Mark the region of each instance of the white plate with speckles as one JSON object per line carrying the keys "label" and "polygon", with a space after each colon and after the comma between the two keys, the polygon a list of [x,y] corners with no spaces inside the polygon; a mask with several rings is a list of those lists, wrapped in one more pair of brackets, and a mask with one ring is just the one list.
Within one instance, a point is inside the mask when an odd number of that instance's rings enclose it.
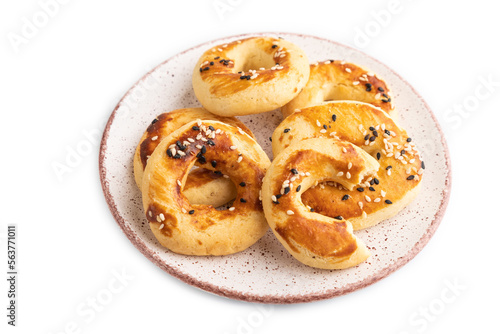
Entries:
{"label": "white plate with speckles", "polygon": [[[451,183],[451,169],[448,150],[443,135],[435,117],[425,102],[407,82],[385,65],[359,51],[332,41],[311,36],[283,33],[263,33],[228,37],[200,45],[175,55],[148,73],[131,88],[116,107],[109,120],[102,139],[99,164],[102,187],[109,206],[117,222],[131,242],[150,260],[167,272],[189,284],[210,292],[231,298],[254,302],[277,303],[300,303],[329,298],[351,292],[371,284],[385,277],[411,260],[426,244],[437,228],[447,206]],[[194,65],[203,52],[215,45],[246,37],[263,35],[280,36],[300,46],[306,53],[311,62],[329,59],[341,59],[361,65],[382,76],[392,90],[394,103],[400,116],[400,123],[415,140],[422,153],[426,166],[420,194],[415,201],[396,216],[371,228],[354,233],[368,245],[372,255],[367,261],[355,267],[339,271],[310,268],[297,261],[287,252],[270,231],[252,247],[237,254],[219,257],[199,257],[178,255],[167,250],[158,243],[150,230],[143,213],[140,191],[136,187],[133,176],[133,154],[139,139],[150,122],[158,114],[180,108],[201,106],[194,95],[191,83],[191,76]],[[239,117],[254,133],[263,149],[272,157],[269,137],[282,118],[280,112],[275,112]]]}

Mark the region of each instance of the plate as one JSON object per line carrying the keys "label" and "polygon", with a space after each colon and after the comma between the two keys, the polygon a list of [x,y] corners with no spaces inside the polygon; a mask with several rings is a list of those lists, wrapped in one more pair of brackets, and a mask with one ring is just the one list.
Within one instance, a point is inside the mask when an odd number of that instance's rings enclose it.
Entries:
{"label": "plate", "polygon": [[[451,183],[451,169],[448,150],[443,134],[435,117],[426,103],[406,81],[385,65],[362,52],[329,40],[311,36],[286,33],[263,33],[228,37],[202,44],[180,53],[165,61],[143,77],[128,91],[111,114],[103,135],[100,150],[99,165],[101,182],[107,203],[116,221],[134,246],[142,252],[147,258],[168,273],[187,283],[212,293],[239,300],[267,303],[294,303],[307,302],[339,296],[367,286],[385,277],[407,263],[425,246],[436,230],[443,216],[449,199]],[[420,194],[415,201],[396,216],[371,228],[354,233],[368,245],[372,255],[367,261],[355,267],[343,270],[321,270],[305,266],[293,258],[278,241],[270,231],[253,246],[242,252],[228,256],[214,257],[200,257],[179,255],[169,251],[158,243],[149,228],[142,209],[141,194],[135,184],[133,176],[133,154],[141,136],[153,118],[161,113],[180,108],[201,106],[194,95],[191,83],[191,74],[196,62],[204,51],[216,45],[247,37],[264,35],[284,38],[300,46],[312,62],[328,59],[346,60],[363,66],[380,75],[392,89],[401,124],[414,139],[423,156],[426,166]],[[258,142],[271,158],[272,154],[269,138],[282,118],[278,111],[239,117],[255,134]]]}

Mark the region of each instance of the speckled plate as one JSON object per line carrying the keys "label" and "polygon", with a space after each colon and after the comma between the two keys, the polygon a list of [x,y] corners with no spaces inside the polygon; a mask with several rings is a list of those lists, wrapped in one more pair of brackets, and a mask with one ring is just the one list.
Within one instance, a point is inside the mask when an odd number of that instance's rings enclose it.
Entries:
{"label": "speckled plate", "polygon": [[[345,294],[367,286],[385,277],[408,262],[424,247],[439,225],[447,205],[450,192],[451,176],[449,153],[441,130],[434,115],[425,102],[407,82],[385,65],[359,51],[332,41],[311,36],[282,33],[267,33],[228,37],[200,45],[173,56],[147,74],[128,91],[111,115],[102,138],[99,164],[102,187],[111,212],[129,240],[150,260],[168,273],[187,283],[213,293],[227,297],[246,301],[272,303],[294,303],[315,301]],[[415,141],[422,152],[426,165],[421,192],[415,201],[395,217],[371,228],[355,232],[370,248],[372,256],[364,263],[352,268],[338,271],[310,268],[295,260],[275,238],[270,231],[257,243],[245,251],[234,255],[218,257],[200,257],[177,255],[160,246],[150,230],[143,213],[141,195],[134,182],[132,161],[135,148],[144,130],[156,115],[179,108],[200,106],[194,95],[191,83],[191,74],[196,61],[203,52],[214,45],[226,43],[235,39],[259,35],[280,36],[300,46],[312,62],[328,59],[342,59],[362,65],[383,77],[392,89],[395,104],[400,116],[400,122]],[[255,134],[259,143],[271,157],[271,147],[268,139],[276,126],[282,120],[280,113],[275,111],[262,114],[240,117]]]}

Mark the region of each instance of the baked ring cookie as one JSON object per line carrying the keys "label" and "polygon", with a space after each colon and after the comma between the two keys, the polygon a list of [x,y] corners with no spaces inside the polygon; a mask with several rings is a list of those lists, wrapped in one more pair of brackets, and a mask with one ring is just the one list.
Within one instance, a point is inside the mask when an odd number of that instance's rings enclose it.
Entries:
{"label": "baked ring cookie", "polygon": [[350,143],[330,138],[313,138],[294,142],[275,158],[264,179],[262,191],[262,201],[266,218],[272,230],[277,238],[296,259],[309,266],[326,269],[341,269],[354,266],[366,260],[369,256],[369,252],[363,242],[354,235],[351,223],[340,216],[333,218],[322,215],[312,211],[303,204],[301,199],[302,193],[319,182],[328,181],[334,181],[348,189],[353,189],[365,178],[375,173],[379,168],[379,163],[365,151]]}
{"label": "baked ring cookie", "polygon": [[270,111],[284,105],[294,98],[306,84],[309,76],[309,64],[305,53],[297,46],[282,39],[267,37],[253,37],[213,47],[201,56],[194,69],[192,79],[194,91],[198,99],[204,107],[212,113],[224,116],[246,115]]}
{"label": "baked ring cookie", "polygon": [[395,112],[390,90],[386,83],[376,75],[357,65],[341,61],[328,60],[310,65],[310,73],[309,80],[306,85],[297,97],[281,108],[281,113],[286,117],[298,109],[316,105],[326,101],[337,100],[349,100],[365,102],[380,108],[388,113],[391,117],[395,117]]}
{"label": "baked ring cookie", "polygon": [[[177,253],[191,255],[224,255],[241,251],[252,245],[264,235],[268,227],[259,198],[263,178],[270,162],[268,157],[252,137],[235,127],[221,122],[209,120],[198,120],[185,125],[165,138],[158,146],[151,156],[144,172],[142,187],[143,206],[152,231],[160,244]],[[218,210],[212,206],[191,204],[182,191],[190,169],[197,162],[202,166],[210,166],[228,176],[237,187],[237,195],[232,207],[226,210]],[[176,142],[191,144],[178,148]]]}
{"label": "baked ring cookie", "polygon": [[[187,123],[198,119],[203,120],[217,120],[234,126],[239,128],[244,132],[254,137],[252,133],[242,122],[235,118],[231,117],[223,117],[212,114],[202,108],[184,108],[161,114],[154,119],[143,135],[136,149],[134,157],[134,175],[136,183],[140,189],[142,182],[143,172],[147,164],[148,159],[161,141],[170,134]],[[236,197],[236,189],[233,183],[229,179],[224,178],[222,174],[211,171],[204,168],[194,169],[188,176],[184,190],[184,194],[192,204],[202,204],[218,206],[223,205]]]}
{"label": "baked ring cookie", "polygon": [[[341,184],[332,183],[321,184],[304,193],[301,200],[317,212],[330,217],[342,216],[352,223],[354,230],[370,227],[395,215],[413,200],[418,193],[424,166],[414,142],[404,129],[400,128],[384,111],[369,104],[350,101],[336,101],[302,109],[286,118],[275,130],[272,137],[273,152],[276,157],[288,146],[295,142],[310,138],[335,138],[349,142],[359,147],[375,158],[381,165],[376,175],[363,180],[355,190],[348,190]],[[353,173],[348,170],[343,173]]]}

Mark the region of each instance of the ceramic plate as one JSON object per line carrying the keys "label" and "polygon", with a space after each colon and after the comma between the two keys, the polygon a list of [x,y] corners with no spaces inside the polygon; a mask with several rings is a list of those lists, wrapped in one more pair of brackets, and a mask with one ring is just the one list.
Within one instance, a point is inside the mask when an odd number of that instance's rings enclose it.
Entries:
{"label": "ceramic plate", "polygon": [[[103,136],[100,152],[100,177],[106,200],[118,224],[132,243],[137,248],[149,259],[168,273],[189,284],[218,295],[246,301],[272,303],[300,303],[329,298],[351,292],[371,284],[385,277],[408,262],[424,247],[439,225],[448,202],[451,180],[449,155],[443,135],[435,117],[425,102],[407,82],[385,65],[359,51],[332,41],[311,36],[282,33],[268,33],[228,37],[200,45],[175,55],[148,73],[128,91],[111,115]],[[154,117],[161,113],[184,107],[196,107],[200,106],[194,95],[191,83],[191,74],[197,60],[206,49],[237,39],[260,35],[280,36],[300,46],[306,53],[311,62],[329,59],[344,60],[361,65],[380,75],[392,89],[394,103],[399,112],[401,124],[415,140],[426,163],[421,192],[415,201],[392,219],[384,221],[372,228],[355,232],[368,246],[372,255],[366,262],[346,270],[321,270],[305,266],[293,258],[269,231],[261,240],[245,251],[234,255],[217,257],[200,257],[177,255],[160,246],[150,230],[143,212],[140,193],[135,184],[133,176],[133,154],[139,139]],[[269,137],[282,118],[278,111],[239,117],[255,134],[260,145],[272,157]]]}

